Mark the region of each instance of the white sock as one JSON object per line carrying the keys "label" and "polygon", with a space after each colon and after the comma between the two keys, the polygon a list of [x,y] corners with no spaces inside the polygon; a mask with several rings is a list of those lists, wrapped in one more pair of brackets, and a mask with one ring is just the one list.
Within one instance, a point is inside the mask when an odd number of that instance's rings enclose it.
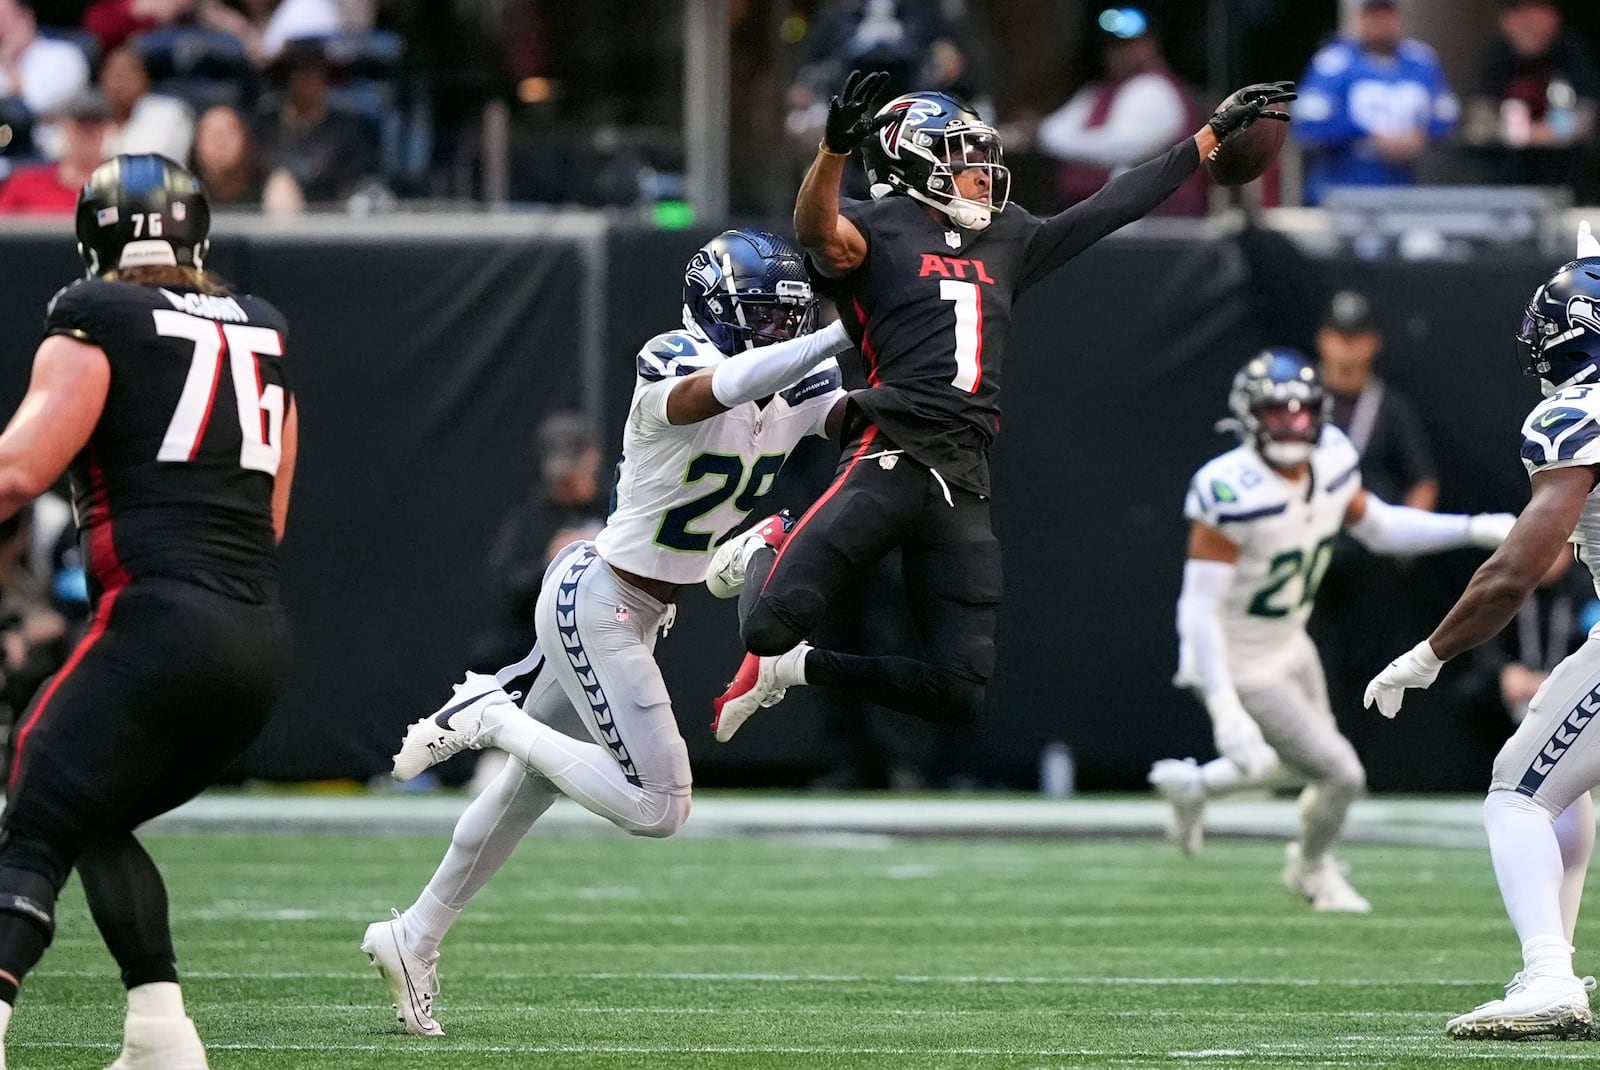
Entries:
{"label": "white sock", "polygon": [[136,986],[127,990],[128,1014],[148,1017],[186,1017],[180,984],[173,982],[155,982]]}
{"label": "white sock", "polygon": [[590,811],[609,820],[630,833],[648,835],[670,835],[688,814],[688,799],[631,783],[609,750],[597,744],[571,738],[526,715],[516,708],[496,706],[485,712],[484,724],[493,730],[492,743],[553,783],[561,792]]}
{"label": "white sock", "polygon": [[1569,944],[1574,942],[1576,924],[1589,863],[1595,845],[1596,829],[1594,802],[1591,795],[1585,791],[1556,820],[1554,827],[1562,857],[1564,874],[1561,890],[1561,906],[1564,928]]}
{"label": "white sock", "polygon": [[779,685],[786,688],[792,686],[803,686],[807,684],[806,663],[812,648],[808,645],[803,643],[784,655],[780,655],[780,659],[775,667]]}
{"label": "white sock", "polygon": [[430,881],[413,905],[400,916],[407,946],[414,953],[428,960],[437,956],[439,944],[469,901],[508,860],[516,847],[557,796],[548,785],[531,776],[521,762],[511,761],[467,807],[456,822],[449,848]]}
{"label": "white sock", "polygon": [[1302,791],[1299,800],[1302,858],[1308,866],[1316,865],[1329,851],[1341,832],[1350,808],[1359,793],[1359,789],[1339,780],[1310,782]]}
{"label": "white sock", "polygon": [[1509,789],[1490,790],[1484,805],[1484,822],[1488,835],[1493,866],[1507,912],[1522,946],[1527,971],[1571,974],[1571,948],[1562,919],[1561,892],[1564,875],[1561,852],[1549,813],[1530,799]]}
{"label": "white sock", "polygon": [[1220,757],[1201,765],[1199,772],[1207,797],[1226,794],[1231,791],[1250,786],[1251,782],[1242,769],[1229,759]]}
{"label": "white sock", "polygon": [[[0,1041],[2,1041],[7,1031],[13,1012],[13,1005],[9,1003],[0,1002]],[[0,1049],[0,1053],[3,1053],[3,1049]]]}

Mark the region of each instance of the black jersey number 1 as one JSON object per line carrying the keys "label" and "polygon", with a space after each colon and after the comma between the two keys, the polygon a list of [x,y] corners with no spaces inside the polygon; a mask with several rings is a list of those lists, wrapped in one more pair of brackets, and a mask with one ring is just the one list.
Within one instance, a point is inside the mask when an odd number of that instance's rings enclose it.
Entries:
{"label": "black jersey number 1", "polygon": [[957,369],[952,385],[963,392],[975,393],[982,378],[981,355],[982,344],[981,327],[981,296],[976,284],[946,279],[940,282],[940,299],[955,303],[955,358]]}
{"label": "black jersey number 1", "polygon": [[242,437],[239,467],[275,476],[281,459],[281,432],[284,414],[284,390],[279,384],[262,385],[257,355],[282,356],[282,340],[277,331],[265,327],[222,323],[166,308],[153,312],[158,336],[187,339],[194,344],[189,371],[177,405],[157,456],[157,461],[184,462],[195,460],[215,403],[224,352],[228,357]]}

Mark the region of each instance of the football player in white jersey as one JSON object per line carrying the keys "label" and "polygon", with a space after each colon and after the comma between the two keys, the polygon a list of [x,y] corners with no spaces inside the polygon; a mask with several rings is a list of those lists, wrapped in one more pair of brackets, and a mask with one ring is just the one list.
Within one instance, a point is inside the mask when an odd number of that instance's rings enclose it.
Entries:
{"label": "football player in white jersey", "polygon": [[[1588,997],[1595,980],[1576,976],[1573,965],[1575,925],[1596,830],[1592,792],[1600,783],[1600,630],[1596,628],[1580,648],[1558,664],[1530,702],[1529,713],[1496,757],[1483,813],[1493,865],[1505,907],[1521,945],[1523,965],[1503,996],[1447,1022],[1447,1033],[1458,1038],[1503,1039],[1588,1036],[1594,1025]],[[1479,568],[1463,594],[1430,637],[1394,661],[1369,684],[1364,700],[1388,717],[1396,716],[1408,687],[1428,688],[1446,661],[1487,640],[1507,625],[1566,543],[1574,543],[1578,560],[1600,578],[1600,285],[1600,246],[1582,225],[1577,260],[1561,267],[1531,298],[1519,336],[1525,355],[1524,370],[1539,377],[1546,398],[1535,406],[1522,427],[1521,455],[1531,481],[1531,497],[1503,546]]]}
{"label": "football player in white jersey", "polygon": [[1340,531],[1348,531],[1374,553],[1415,554],[1471,545],[1497,547],[1514,520],[1509,514],[1445,515],[1389,504],[1362,489],[1357,452],[1342,432],[1326,422],[1327,398],[1315,368],[1297,351],[1280,348],[1263,351],[1236,373],[1228,401],[1234,419],[1219,426],[1237,431],[1242,444],[1204,464],[1191,483],[1184,510],[1192,525],[1177,615],[1181,659],[1175,685],[1196,689],[1210,714],[1219,758],[1201,765],[1190,759],[1157,761],[1148,778],[1172,803],[1175,839],[1190,854],[1201,848],[1205,799],[1248,787],[1285,782],[1300,782],[1301,836],[1287,846],[1283,882],[1319,910],[1366,913],[1370,904],[1351,887],[1331,852],[1351,804],[1365,788],[1365,771],[1353,747],[1339,732],[1329,702],[1320,658],[1304,627]]}
{"label": "football player in white jersey", "polygon": [[[395,760],[394,776],[403,781],[464,748],[498,747],[515,758],[462,815],[444,860],[411,909],[368,927],[362,947],[381,971],[405,1029],[420,1036],[443,1034],[432,1013],[439,941],[469,900],[504,862],[539,817],[561,793],[637,836],[673,835],[689,814],[691,778],[687,754],[653,650],[658,633],[670,626],[677,588],[704,581],[711,550],[759,506],[788,454],[804,436],[836,432],[844,395],[835,356],[852,346],[838,323],[813,333],[817,307],[798,246],[771,233],[740,229],[719,235],[694,255],[686,268],[684,328],[655,337],[641,349],[611,514],[595,541],[570,544],[548,568],[535,611],[537,643],[529,657],[494,676],[470,673],[442,709],[412,725]],[[523,709],[505,688],[534,673]]]}

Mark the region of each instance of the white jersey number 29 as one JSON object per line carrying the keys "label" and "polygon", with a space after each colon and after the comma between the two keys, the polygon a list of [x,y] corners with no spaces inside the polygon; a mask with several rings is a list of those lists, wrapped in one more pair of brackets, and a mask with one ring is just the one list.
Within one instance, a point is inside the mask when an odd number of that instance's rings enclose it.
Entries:
{"label": "white jersey number 29", "polygon": [[188,339],[194,344],[190,367],[177,405],[156,458],[165,462],[186,462],[195,460],[214,405],[221,376],[221,358],[227,351],[242,439],[239,462],[242,468],[276,475],[281,455],[281,433],[284,414],[284,390],[279,384],[261,386],[257,355],[282,356],[282,340],[277,331],[264,327],[221,323],[171,309],[154,310],[156,331],[159,336]]}

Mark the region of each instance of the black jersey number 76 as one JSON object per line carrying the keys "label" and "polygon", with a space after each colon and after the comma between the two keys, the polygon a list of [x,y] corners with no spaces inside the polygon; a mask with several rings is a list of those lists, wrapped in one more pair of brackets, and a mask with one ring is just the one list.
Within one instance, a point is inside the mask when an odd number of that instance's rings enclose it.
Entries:
{"label": "black jersey number 76", "polygon": [[281,333],[268,327],[218,322],[174,309],[153,310],[157,335],[192,341],[193,349],[188,374],[156,459],[165,462],[190,462],[197,457],[216,401],[224,355],[228,360],[241,436],[239,467],[275,476],[280,464],[285,400],[284,388],[276,383],[262,386],[258,356],[283,356]]}

